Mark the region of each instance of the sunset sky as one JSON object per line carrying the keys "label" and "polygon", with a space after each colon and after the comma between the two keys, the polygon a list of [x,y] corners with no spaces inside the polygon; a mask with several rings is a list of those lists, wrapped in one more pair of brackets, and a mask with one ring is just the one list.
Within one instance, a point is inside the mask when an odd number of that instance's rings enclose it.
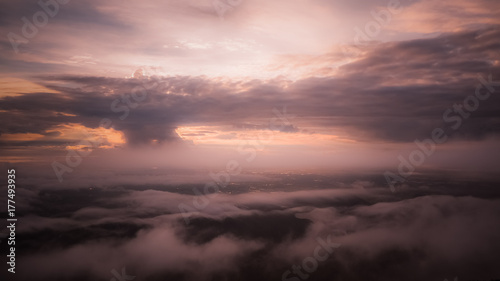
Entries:
{"label": "sunset sky", "polygon": [[[326,236],[341,244],[308,280],[406,280],[410,281],[435,280],[499,280],[500,164],[500,0],[106,0],[0,0],[0,167],[16,170],[16,205],[19,211],[18,240],[18,279],[4,279],[5,269],[0,272],[0,280],[62,281],[71,280],[111,280],[125,266],[140,280],[175,280],[198,281],[223,280],[306,280],[286,272],[294,265],[303,262]],[[7,186],[0,185],[0,216],[5,223]],[[0,254],[5,259],[2,239],[7,236],[3,224],[0,233]]]}
{"label": "sunset sky", "polygon": [[[499,2],[490,0],[472,1],[330,1],[318,0],[213,2],[209,1],[60,1],[39,5],[34,1],[2,2],[0,30],[2,34],[0,59],[1,85],[0,114],[4,122],[0,129],[3,161],[16,162],[44,161],[50,163],[65,156],[65,149],[90,149],[80,142],[90,138],[103,138],[88,159],[113,162],[108,155],[128,155],[132,158],[150,153],[148,166],[199,166],[216,168],[242,144],[258,141],[259,158],[248,165],[279,168],[318,169],[397,167],[398,155],[408,153],[415,149],[414,141],[429,138],[435,127],[455,125],[457,121],[443,123],[443,113],[475,92],[480,76],[489,81],[497,81],[499,76]],[[450,137],[424,165],[449,169],[489,169],[498,157],[499,101],[494,94],[487,101],[481,101],[476,112],[455,130],[449,132]],[[276,119],[276,112],[285,112],[293,118],[270,128],[270,120]],[[457,153],[467,158],[469,163],[455,162]],[[104,118],[112,123],[98,128]],[[143,92],[130,94],[138,86]],[[458,118],[454,111],[448,118]]]}

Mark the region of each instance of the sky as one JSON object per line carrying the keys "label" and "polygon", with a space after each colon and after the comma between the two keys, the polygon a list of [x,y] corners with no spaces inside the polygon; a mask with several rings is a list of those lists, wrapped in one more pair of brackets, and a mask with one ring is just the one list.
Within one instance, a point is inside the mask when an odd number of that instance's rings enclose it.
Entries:
{"label": "sky", "polygon": [[[91,151],[91,155],[82,162],[120,166],[128,159],[147,158],[150,167],[217,168],[239,152],[243,155],[247,145],[259,152],[259,157],[247,166],[256,169],[291,169],[334,170],[356,168],[377,169],[398,167],[398,156],[408,157],[416,147],[414,142],[432,138],[434,128],[446,128],[446,141],[438,146],[438,152],[427,158],[422,167],[461,170],[494,170],[498,154],[499,102],[494,91],[498,91],[499,63],[498,56],[500,3],[491,0],[473,1],[234,1],[230,2],[192,1],[62,1],[32,1],[2,2],[0,72],[0,114],[5,122],[0,128],[3,162],[23,163],[64,161],[67,151]],[[474,98],[478,86],[483,99]],[[456,161],[457,155],[468,161]]]}
{"label": "sky", "polygon": [[[134,276],[126,280],[355,280],[462,280],[498,280],[499,225],[500,89],[500,1],[496,0],[150,0],[140,1],[120,0],[0,0],[0,167],[16,171],[17,237],[17,280],[119,280],[124,271]],[[5,247],[7,200],[0,200],[0,251],[2,258],[12,250]],[[311,256],[318,265],[305,276],[296,272],[293,266],[311,267]],[[323,249],[328,258],[318,260],[315,249]],[[1,199],[11,189],[1,184]],[[3,261],[2,280],[8,269]]]}

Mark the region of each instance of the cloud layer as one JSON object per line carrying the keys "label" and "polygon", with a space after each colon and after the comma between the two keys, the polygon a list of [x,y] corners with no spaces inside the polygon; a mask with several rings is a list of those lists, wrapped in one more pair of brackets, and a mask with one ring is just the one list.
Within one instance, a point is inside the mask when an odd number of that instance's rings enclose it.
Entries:
{"label": "cloud layer", "polygon": [[[474,195],[461,197],[432,194],[438,191],[433,189],[407,190],[393,195],[387,190],[365,183],[368,188],[348,188],[266,193],[253,192],[236,195],[221,193],[211,196],[209,206],[198,210],[191,204],[194,196],[157,190],[130,190],[118,188],[64,191],[49,190],[31,195],[30,211],[24,214],[18,232],[20,268],[31,268],[17,272],[16,277],[33,280],[66,280],[78,277],[82,280],[107,280],[113,277],[112,270],[121,271],[124,266],[127,273],[143,280],[159,280],[163,278],[178,280],[207,280],[228,278],[242,280],[280,280],[283,273],[294,265],[301,265],[303,259],[312,256],[319,238],[342,244],[310,276],[310,280],[349,280],[405,278],[409,280],[439,280],[452,277],[490,279],[498,277],[498,240],[500,232],[496,219],[500,213],[498,199],[482,199]],[[189,214],[190,222],[186,223],[178,207],[180,203],[190,204],[196,211]],[[65,267],[54,267],[64,261]],[[450,184],[449,189],[462,188]]]}

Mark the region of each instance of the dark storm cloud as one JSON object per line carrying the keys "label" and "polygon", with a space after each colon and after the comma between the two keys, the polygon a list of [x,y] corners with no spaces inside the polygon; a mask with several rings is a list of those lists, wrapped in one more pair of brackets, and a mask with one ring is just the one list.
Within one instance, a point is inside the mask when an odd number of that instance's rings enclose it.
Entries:
{"label": "dark storm cloud", "polygon": [[[63,3],[66,1],[57,1],[58,12],[51,21],[52,22],[60,21],[64,23],[75,23],[73,24],[83,23],[119,27],[126,26],[116,19],[113,15],[104,13],[98,10],[91,1],[68,1],[68,3]],[[27,0],[29,1],[17,1],[14,3],[3,1],[0,5],[2,20],[3,25],[17,26],[21,27],[23,23],[21,20],[22,17],[27,17],[30,21],[33,14],[43,9],[39,2],[45,3],[52,10],[54,10],[53,2],[49,1]]]}
{"label": "dark storm cloud", "polygon": [[[38,93],[7,97],[0,100],[1,115],[10,120],[1,127],[1,133],[44,133],[58,124],[77,123],[95,129],[102,118],[112,119],[114,128],[124,133],[129,144],[170,141],[179,139],[174,130],[181,125],[229,125],[242,127],[249,123],[262,128],[270,127],[267,121],[272,115],[272,108],[285,105],[309,125],[318,125],[328,129],[343,129],[356,139],[377,139],[391,141],[410,141],[428,136],[435,127],[442,125],[442,114],[456,103],[461,103],[469,95],[473,95],[479,82],[476,75],[482,75],[486,80],[490,73],[494,82],[499,80],[498,52],[500,45],[500,30],[496,26],[476,31],[445,35],[431,39],[379,44],[361,59],[341,67],[337,76],[319,78],[308,78],[292,82],[278,79],[265,81],[255,80],[248,82],[217,82],[205,77],[154,77],[138,79],[124,79],[97,77],[50,77],[44,85],[63,94]],[[487,101],[481,101],[479,108],[460,130],[459,136],[472,139],[479,139],[499,132],[500,114],[500,101],[494,93]],[[130,94],[135,86],[159,84],[148,91],[147,98],[143,101],[134,100]],[[53,82],[78,83],[76,87],[54,86]],[[300,129],[289,123],[282,131],[295,132]],[[76,115],[75,117],[54,114],[56,111]],[[115,110],[111,109],[115,101]]]}
{"label": "dark storm cloud", "polygon": [[[369,53],[367,57],[357,62],[346,65],[342,69],[346,71],[359,72],[360,69],[377,77],[389,74],[397,77],[399,75],[408,79],[415,79],[429,76],[440,79],[435,82],[448,82],[448,80],[439,80],[447,78],[452,80],[457,75],[464,75],[470,73],[478,73],[495,69],[492,63],[497,57],[499,53],[500,41],[498,37],[500,26],[491,26],[480,30],[444,34],[432,39],[420,39],[408,41],[387,43],[378,45]],[[412,77],[407,74],[424,74],[425,76]]]}

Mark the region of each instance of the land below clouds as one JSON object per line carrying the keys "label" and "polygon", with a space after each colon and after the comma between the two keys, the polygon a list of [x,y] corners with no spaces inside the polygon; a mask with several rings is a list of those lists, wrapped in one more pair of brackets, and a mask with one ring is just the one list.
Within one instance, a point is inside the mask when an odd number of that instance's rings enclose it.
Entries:
{"label": "land below clouds", "polygon": [[[453,278],[490,280],[499,277],[500,226],[497,222],[500,211],[499,181],[492,176],[489,180],[430,171],[413,176],[393,194],[380,174],[354,174],[332,175],[288,173],[253,173],[253,180],[233,182],[206,197],[209,204],[195,204],[202,196],[193,194],[193,188],[203,189],[204,183],[174,184],[94,184],[84,187],[66,188],[46,186],[42,189],[28,184],[18,189],[17,266],[16,280],[109,280],[113,277],[112,270],[119,272],[125,267],[128,274],[142,280],[281,280],[284,273],[295,265],[301,266],[304,259],[312,255],[318,244],[317,239],[330,236],[332,241],[341,245],[313,273],[308,273],[308,280],[441,280]],[[192,207],[192,211],[184,213],[178,208],[181,203]],[[292,274],[286,277],[300,279],[300,275]]]}

